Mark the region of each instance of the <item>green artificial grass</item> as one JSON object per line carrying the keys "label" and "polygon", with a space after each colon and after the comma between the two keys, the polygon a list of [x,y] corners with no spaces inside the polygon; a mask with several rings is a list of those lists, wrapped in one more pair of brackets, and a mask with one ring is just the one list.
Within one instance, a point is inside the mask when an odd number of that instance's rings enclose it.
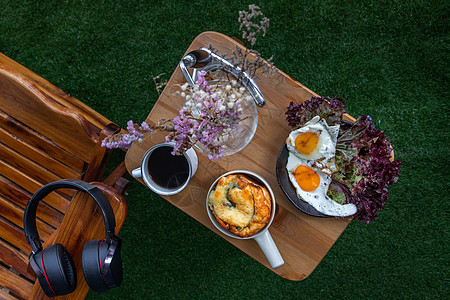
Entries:
{"label": "green artificial grass", "polygon": [[[312,274],[303,281],[293,282],[281,278],[137,182],[132,180],[126,197],[129,207],[129,215],[120,234],[123,240],[124,281],[122,286],[102,294],[89,292],[88,299],[243,299],[252,297],[266,299],[300,299],[345,298],[349,299],[386,298],[428,299],[445,298],[449,291],[448,170],[449,64],[449,1],[326,1],[260,1],[256,3],[271,21],[268,34],[254,46],[267,58],[273,55],[276,66],[320,95],[336,95],[345,98],[347,111],[354,116],[361,114],[371,115],[376,125],[391,138],[396,157],[402,161],[400,180],[391,186],[387,207],[379,214],[379,221],[369,224],[353,221]],[[123,127],[129,119],[143,121],[158,97],[152,77],[164,73],[163,78],[168,79],[191,41],[203,31],[211,30],[239,37],[238,11],[248,8],[249,1],[60,1],[0,0],[0,51],[42,76]],[[122,159],[120,152],[114,159]]]}

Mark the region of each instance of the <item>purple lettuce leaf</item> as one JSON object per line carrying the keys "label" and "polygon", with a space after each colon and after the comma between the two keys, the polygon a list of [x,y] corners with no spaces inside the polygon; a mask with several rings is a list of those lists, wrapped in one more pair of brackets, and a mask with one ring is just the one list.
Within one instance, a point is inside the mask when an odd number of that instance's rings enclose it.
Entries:
{"label": "purple lettuce leaf", "polygon": [[[377,213],[384,208],[389,194],[388,190],[388,186],[398,180],[400,161],[396,160],[391,161],[392,148],[389,139],[386,138],[383,131],[376,129],[374,124],[371,118],[367,116],[360,116],[353,125],[339,135],[336,147],[337,148],[336,159],[339,170],[338,174],[334,175],[332,178],[346,184],[351,191],[352,197],[348,200],[356,205],[358,210],[354,218],[362,221],[368,223],[377,219]],[[354,153],[351,155],[345,155],[349,153]]]}
{"label": "purple lettuce leaf", "polygon": [[345,103],[342,99],[335,97],[313,97],[309,100],[306,100],[303,104],[298,104],[291,102],[286,113],[286,119],[288,123],[293,129],[297,129],[298,127],[302,126],[307,122],[317,115],[321,117],[321,119],[325,119],[330,126],[334,125],[339,124],[342,118],[342,114],[345,113]]}

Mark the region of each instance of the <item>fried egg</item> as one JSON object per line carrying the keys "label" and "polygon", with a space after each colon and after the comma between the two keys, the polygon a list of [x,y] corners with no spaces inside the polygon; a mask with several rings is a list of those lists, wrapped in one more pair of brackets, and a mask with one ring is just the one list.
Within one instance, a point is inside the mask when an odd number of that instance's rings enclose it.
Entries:
{"label": "fried egg", "polygon": [[315,161],[311,160],[306,160],[298,157],[297,155],[290,151],[289,154],[286,167],[291,182],[295,188],[297,196],[302,200],[308,203],[318,211],[326,215],[343,217],[350,216],[356,213],[358,208],[353,204],[340,204],[334,201],[326,195],[331,181],[331,177],[323,172],[320,168],[315,167]]}
{"label": "fried egg", "polygon": [[322,160],[324,164],[335,155],[337,138],[339,131],[339,125],[332,126],[328,126],[325,120],[321,120],[319,116],[316,116],[309,121],[302,127],[296,130],[292,131],[286,141],[286,144],[289,151],[298,157],[305,160],[315,160],[313,161]]}

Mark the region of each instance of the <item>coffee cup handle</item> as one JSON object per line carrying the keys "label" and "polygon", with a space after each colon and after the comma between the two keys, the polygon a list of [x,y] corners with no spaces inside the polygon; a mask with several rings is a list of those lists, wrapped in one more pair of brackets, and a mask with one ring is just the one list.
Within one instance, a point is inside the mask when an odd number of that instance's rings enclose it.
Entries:
{"label": "coffee cup handle", "polygon": [[140,167],[138,168],[137,168],[133,170],[132,170],[131,174],[133,178],[141,178],[142,176],[141,167]]}
{"label": "coffee cup handle", "polygon": [[262,234],[257,236],[254,238],[258,244],[268,260],[272,268],[277,268],[283,265],[284,261],[273,239],[268,230],[265,230]]}

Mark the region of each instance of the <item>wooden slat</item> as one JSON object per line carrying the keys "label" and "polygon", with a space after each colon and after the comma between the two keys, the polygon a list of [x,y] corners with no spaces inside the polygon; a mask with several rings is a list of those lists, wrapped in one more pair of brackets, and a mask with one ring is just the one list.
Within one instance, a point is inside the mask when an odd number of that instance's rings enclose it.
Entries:
{"label": "wooden slat", "polygon": [[36,279],[34,275],[28,273],[28,256],[19,251],[3,241],[0,240],[0,262],[12,268],[23,276],[33,281]]}
{"label": "wooden slat", "polygon": [[[19,170],[18,170],[9,164],[1,160],[0,161],[0,165],[1,175],[32,194],[33,194],[40,188],[44,185],[28,175]],[[55,192],[56,193],[51,193],[45,198],[45,202],[54,208],[63,213],[67,210],[70,202],[66,197]],[[73,192],[65,196],[71,196]]]}
{"label": "wooden slat", "polygon": [[25,77],[19,73],[4,66],[0,66],[0,109],[9,115],[37,131],[50,139],[62,148],[75,154],[85,161],[90,161],[92,154],[92,150],[98,140],[98,136],[88,121],[80,114],[59,104]]}
{"label": "wooden slat", "polygon": [[79,158],[73,155],[69,152],[61,148],[55,144],[50,140],[41,135],[27,126],[19,122],[15,119],[8,115],[4,112],[0,110],[0,125],[5,131],[9,132],[14,135],[30,144],[34,145],[38,149],[44,152],[66,165],[73,169],[78,171],[82,171],[84,167],[85,162]]}
{"label": "wooden slat", "polygon": [[[12,166],[16,168],[22,172],[28,174],[38,181],[44,185],[45,184],[56,181],[62,179],[62,178],[51,172],[27,158],[21,155],[10,148],[0,143],[0,160],[6,161]],[[74,193],[72,192],[61,192],[63,195],[72,197]]]}
{"label": "wooden slat", "polygon": [[[0,196],[0,215],[9,221],[18,226],[23,228],[23,224],[24,210],[8,201],[4,198]],[[40,238],[43,240],[47,239],[52,233],[55,229],[51,226],[45,223],[38,218],[36,224]],[[13,239],[16,237],[10,237]],[[38,209],[39,212],[39,206]]]}
{"label": "wooden slat", "polygon": [[[0,192],[4,198],[9,199],[14,199],[13,203],[18,206],[24,210],[32,195],[19,188],[4,178],[0,176]],[[37,217],[41,219],[50,225],[54,227],[58,227],[62,220],[64,215],[48,205],[43,201],[41,201],[37,209]]]}
{"label": "wooden slat", "polygon": [[46,183],[56,181],[62,179],[60,177],[34,162],[11,149],[0,143],[0,159],[6,161],[12,165],[23,172],[29,174],[38,181],[42,183]]}
{"label": "wooden slat", "polygon": [[8,293],[7,293],[1,289],[0,290],[0,299],[3,300],[14,300],[19,299],[17,298],[12,295]]}
{"label": "wooden slat", "polygon": [[0,238],[1,238],[7,241],[15,247],[26,253],[31,253],[32,250],[30,245],[27,243],[23,229],[1,217],[0,218]]}
{"label": "wooden slat", "polygon": [[12,293],[25,300],[32,290],[33,284],[24,279],[10,271],[4,267],[0,265],[0,286],[4,286],[6,288]]}
{"label": "wooden slat", "polygon": [[28,144],[7,132],[4,129],[0,128],[0,141],[5,145],[13,149],[22,155],[26,157],[49,170],[54,173],[63,178],[79,178],[81,177],[80,173],[72,169],[58,161],[53,158],[46,153],[38,150],[32,145]]}

